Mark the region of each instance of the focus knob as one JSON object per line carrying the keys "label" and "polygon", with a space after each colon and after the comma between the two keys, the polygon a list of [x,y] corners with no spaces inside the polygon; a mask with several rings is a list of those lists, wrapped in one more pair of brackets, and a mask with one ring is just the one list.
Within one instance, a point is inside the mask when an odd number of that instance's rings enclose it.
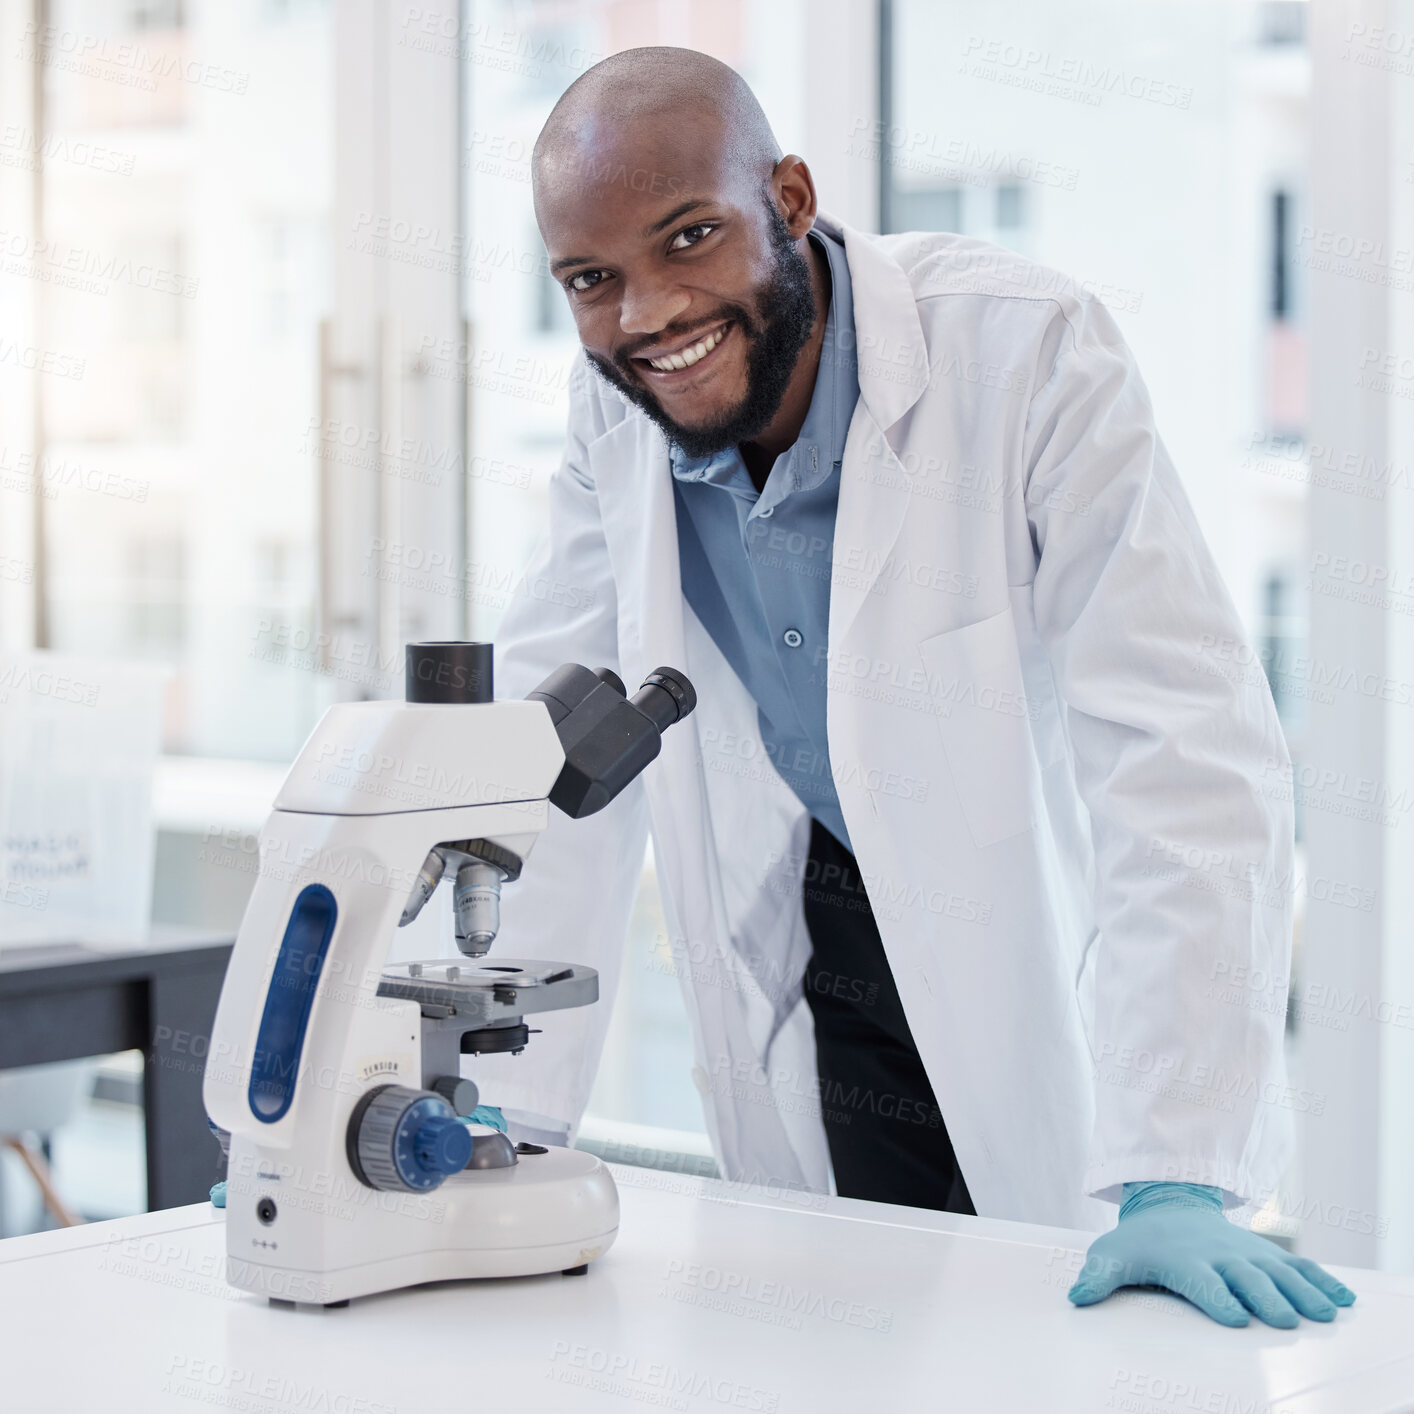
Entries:
{"label": "focus knob", "polygon": [[426,1192],[440,1185],[447,1175],[464,1170],[472,1155],[472,1137],[445,1099],[431,1092],[395,1085],[376,1087],[361,1098],[351,1115],[346,1147],[350,1165],[358,1179],[371,1188],[387,1191]]}
{"label": "focus knob", "polygon": [[467,1078],[449,1075],[437,1079],[431,1086],[432,1090],[447,1100],[456,1114],[460,1116],[470,1116],[479,1105],[479,1092],[475,1082]]}
{"label": "focus knob", "polygon": [[416,1163],[423,1172],[445,1175],[464,1170],[472,1154],[472,1137],[466,1126],[454,1115],[450,1117],[435,1117],[424,1120],[413,1135],[413,1152]]}

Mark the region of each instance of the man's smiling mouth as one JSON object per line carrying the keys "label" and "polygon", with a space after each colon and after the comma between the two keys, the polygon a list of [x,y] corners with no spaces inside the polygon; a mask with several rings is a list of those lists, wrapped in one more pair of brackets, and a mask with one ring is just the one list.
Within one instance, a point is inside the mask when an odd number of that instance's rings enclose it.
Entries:
{"label": "man's smiling mouth", "polygon": [[716,327],[704,336],[652,356],[634,355],[634,362],[648,367],[658,373],[671,373],[685,370],[695,365],[705,358],[719,346],[731,327],[731,322],[727,321]]}

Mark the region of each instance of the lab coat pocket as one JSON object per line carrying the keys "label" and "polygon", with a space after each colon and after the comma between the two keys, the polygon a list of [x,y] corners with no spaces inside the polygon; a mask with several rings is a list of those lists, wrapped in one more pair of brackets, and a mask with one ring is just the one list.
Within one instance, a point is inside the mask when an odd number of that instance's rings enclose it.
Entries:
{"label": "lab coat pocket", "polygon": [[962,809],[975,844],[981,848],[1032,829],[1039,819],[1042,789],[1012,611],[1010,607],[990,618],[922,640],[918,645],[927,672],[929,692],[937,704],[937,722]]}

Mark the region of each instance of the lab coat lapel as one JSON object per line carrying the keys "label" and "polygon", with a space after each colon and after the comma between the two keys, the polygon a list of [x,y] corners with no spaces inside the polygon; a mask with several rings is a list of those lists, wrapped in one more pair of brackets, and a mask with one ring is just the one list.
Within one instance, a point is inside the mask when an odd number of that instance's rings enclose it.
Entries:
{"label": "lab coat lapel", "polygon": [[887,431],[915,405],[929,385],[929,368],[927,348],[912,286],[905,271],[880,247],[879,238],[868,236],[821,213],[816,224],[825,232],[843,240],[853,289],[853,308],[861,397],[879,427]]}
{"label": "lab coat lapel", "polygon": [[928,354],[912,288],[903,269],[872,239],[822,214],[816,222],[824,231],[843,239],[851,276],[860,397],[849,430],[842,467],[836,522],[829,637],[832,650],[843,640],[883,568],[901,531],[910,501],[905,470],[898,457],[890,433],[919,400],[929,383]]}
{"label": "lab coat lapel", "polygon": [[624,678],[631,694],[638,684],[626,681],[645,667],[644,653],[661,655],[663,664],[683,662],[683,622],[678,551],[670,471],[666,446],[656,432],[640,418],[630,414],[589,445],[589,461],[598,491],[601,518],[618,596],[618,633]]}

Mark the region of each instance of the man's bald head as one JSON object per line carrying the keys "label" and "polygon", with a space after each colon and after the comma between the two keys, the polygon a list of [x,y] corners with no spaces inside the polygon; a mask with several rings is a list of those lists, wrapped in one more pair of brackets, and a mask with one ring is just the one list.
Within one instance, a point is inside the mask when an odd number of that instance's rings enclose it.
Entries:
{"label": "man's bald head", "polygon": [[[685,135],[695,144],[711,133],[737,178],[764,186],[782,153],[760,104],[746,82],[727,64],[694,50],[657,45],[618,52],[590,68],[565,91],[550,114],[535,145],[532,169],[537,210],[545,181],[603,170],[609,153],[622,154],[623,139],[631,133],[643,134],[654,152],[644,151],[644,158],[672,150],[652,138]],[[659,173],[661,181],[674,175],[685,191],[688,173]]]}
{"label": "man's bald head", "polygon": [[812,178],[799,156],[782,156],[760,106],[743,80],[727,66],[703,54],[677,48],[646,48],[619,53],[588,70],[559,100],[536,143],[533,162],[535,212],[553,276],[565,290],[589,363],[692,456],[759,437],[763,446],[797,426],[808,404],[829,294],[823,254],[812,271],[806,239],[817,212]]}

